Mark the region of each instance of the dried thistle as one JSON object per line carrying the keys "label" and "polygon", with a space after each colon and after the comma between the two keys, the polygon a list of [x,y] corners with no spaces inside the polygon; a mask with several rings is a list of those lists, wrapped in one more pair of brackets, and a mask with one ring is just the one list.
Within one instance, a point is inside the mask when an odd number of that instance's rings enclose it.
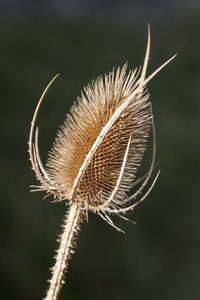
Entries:
{"label": "dried thistle", "polygon": [[[74,104],[58,134],[52,149],[49,154],[45,169],[40,158],[38,144],[38,128],[35,129],[36,118],[41,104],[48,89],[58,75],[53,78],[44,91],[34,113],[29,136],[29,151],[32,167],[40,184],[36,188],[54,196],[55,201],[65,201],[68,206],[68,211],[64,219],[63,232],[60,238],[60,245],[55,256],[56,263],[52,269],[52,278],[45,299],[52,300],[57,299],[61,287],[64,283],[63,279],[67,266],[68,260],[73,252],[74,242],[81,222],[88,217],[89,210],[96,213],[112,226],[121,231],[111,220],[110,215],[117,215],[125,219],[124,214],[132,209],[147,197],[154,185],[159,174],[158,172],[147,192],[136,202],[131,204],[131,200],[135,199],[143,190],[148,183],[154,167],[156,148],[154,123],[152,109],[146,85],[160,70],[174,58],[174,56],[146,78],[146,73],[150,50],[150,30],[148,30],[148,41],[142,72],[136,70],[127,72],[127,63],[120,69],[114,70],[104,77],[100,77],[84,88],[84,91]],[[135,180],[136,173],[144,153],[151,126],[153,130],[154,145],[151,164],[148,172],[143,178]],[[126,193],[134,186],[141,182],[141,187],[129,198]],[[32,141],[34,132],[35,131],[35,142]]]}

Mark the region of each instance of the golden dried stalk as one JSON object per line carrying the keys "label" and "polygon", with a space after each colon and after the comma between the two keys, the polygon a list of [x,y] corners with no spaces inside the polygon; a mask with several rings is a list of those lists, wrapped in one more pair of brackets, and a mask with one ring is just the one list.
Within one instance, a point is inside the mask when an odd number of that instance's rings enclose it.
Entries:
{"label": "golden dried stalk", "polygon": [[[146,87],[147,83],[167,64],[175,57],[170,59],[146,78],[146,73],[150,49],[150,30],[148,30],[148,39],[146,53],[141,74],[138,70],[126,72],[127,63],[120,69],[114,70],[104,77],[100,77],[84,88],[84,91],[74,104],[58,134],[48,157],[46,168],[42,164],[39,153],[38,140],[38,128],[35,129],[36,118],[41,104],[48,89],[58,75],[55,76],[46,88],[41,97],[34,113],[29,136],[29,151],[32,167],[41,185],[36,188],[53,194],[55,201],[65,201],[69,206],[64,222],[62,235],[60,237],[60,245],[55,257],[56,262],[52,270],[52,276],[45,300],[56,300],[63,283],[63,278],[70,255],[73,250],[75,237],[81,221],[88,216],[88,210],[98,214],[112,226],[121,231],[112,221],[108,215],[115,214],[125,219],[124,213],[132,209],[147,197],[154,185],[159,173],[156,176],[150,187],[140,200],[133,204],[129,203],[141,193],[151,177],[155,160],[155,130],[152,109]],[[151,125],[153,129],[154,146],[151,165],[147,174],[139,181],[135,180],[136,172],[143,156]],[[129,198],[126,193],[141,180],[141,187]],[[33,136],[35,130],[35,140],[33,143]]]}

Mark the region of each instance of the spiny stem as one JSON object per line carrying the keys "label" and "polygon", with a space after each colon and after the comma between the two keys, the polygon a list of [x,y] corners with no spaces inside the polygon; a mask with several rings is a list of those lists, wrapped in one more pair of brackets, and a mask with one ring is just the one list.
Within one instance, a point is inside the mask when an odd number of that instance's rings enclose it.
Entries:
{"label": "spiny stem", "polygon": [[56,257],[55,255],[56,262],[53,268],[52,269],[52,276],[50,282],[49,288],[46,295],[45,300],[56,300],[60,291],[61,288],[64,282],[63,278],[65,270],[66,270],[68,261],[70,257],[73,252],[74,242],[79,228],[79,224],[81,220],[81,214],[80,209],[76,203],[73,203],[69,208],[69,210],[65,217],[63,228],[64,228],[63,232],[60,237],[60,244],[59,248],[56,252]]}

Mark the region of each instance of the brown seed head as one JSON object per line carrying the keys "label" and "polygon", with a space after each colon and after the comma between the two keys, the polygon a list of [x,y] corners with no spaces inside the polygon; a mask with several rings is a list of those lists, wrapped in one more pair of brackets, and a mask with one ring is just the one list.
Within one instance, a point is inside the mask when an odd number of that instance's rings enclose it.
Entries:
{"label": "brown seed head", "polygon": [[[143,156],[151,125],[155,136],[152,109],[146,87],[147,82],[166,65],[173,57],[166,62],[147,78],[145,78],[148,63],[150,47],[150,32],[149,30],[147,48],[144,63],[141,73],[136,70],[127,72],[127,64],[94,81],[86,87],[71,109],[64,124],[59,131],[52,149],[49,154],[46,167],[44,168],[40,159],[38,145],[38,129],[36,129],[35,144],[32,140],[37,114],[47,90],[57,76],[52,80],[45,90],[39,102],[34,115],[30,132],[29,145],[30,158],[37,177],[42,184],[39,188],[53,194],[56,200],[67,200],[72,203],[76,202],[81,209],[99,212],[121,213],[133,208],[135,204],[124,209],[125,204],[137,196],[148,182],[152,172],[155,158],[155,150],[154,148],[152,163],[148,173],[141,187],[132,197],[127,198],[126,194],[130,189]],[[151,190],[152,186],[140,201],[144,199]]]}
{"label": "brown seed head", "polygon": [[[85,91],[73,106],[64,124],[59,132],[52,150],[50,153],[47,165],[47,171],[51,178],[57,185],[59,191],[64,199],[70,198],[72,188],[78,173],[87,155],[90,151],[97,138],[110,119],[117,110],[134,91],[135,75],[132,71],[127,76],[126,71],[127,65],[124,65],[122,69],[118,68],[116,72],[112,72],[104,78],[100,77],[85,89]],[[78,187],[76,195],[73,200],[79,202],[82,207],[97,208],[104,203],[108,199],[118,180],[128,142],[131,135],[130,146],[121,184],[113,200],[110,204],[112,207],[116,203],[120,205],[126,196],[125,192],[129,190],[142,157],[145,147],[151,123],[151,116],[150,103],[148,100],[148,95],[139,95],[134,96],[110,128],[94,153],[90,162],[84,172]]]}

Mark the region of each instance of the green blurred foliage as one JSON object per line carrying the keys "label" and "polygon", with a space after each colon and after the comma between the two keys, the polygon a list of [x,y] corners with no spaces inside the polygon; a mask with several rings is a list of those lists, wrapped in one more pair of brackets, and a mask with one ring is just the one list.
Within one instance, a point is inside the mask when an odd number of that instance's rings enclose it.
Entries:
{"label": "green blurred foliage", "polygon": [[[183,15],[168,22],[151,22],[152,46],[148,74],[174,54],[178,52],[178,57],[151,81],[149,88],[154,110],[157,132],[158,161],[161,174],[155,188],[145,202],[128,216],[138,222],[137,226],[118,221],[119,225],[126,231],[125,235],[116,232],[96,216],[89,215],[89,223],[82,226],[77,249],[69,265],[66,282],[59,299],[74,299],[155,300],[195,300],[200,298],[200,214],[199,191],[200,180],[199,165],[200,141],[199,137],[200,127],[200,11]],[[49,91],[39,115],[40,136],[39,141],[42,157],[44,161],[59,127],[63,122],[73,102],[85,84],[97,76],[109,71],[115,66],[121,65],[128,60],[130,69],[142,64],[146,46],[147,24],[133,28],[116,22],[99,23],[94,21],[82,22],[69,22],[40,19],[34,22],[2,23],[0,35],[1,46],[0,51],[1,119],[1,147],[0,151],[1,175],[1,240],[0,261],[1,265],[0,284],[0,299],[41,299],[47,286],[48,270],[53,264],[53,254],[57,246],[56,239],[66,208],[64,203],[50,204],[50,197],[42,201],[42,193],[29,193],[29,186],[36,183],[28,158],[27,145],[30,123],[35,106],[45,86],[56,73],[62,73]],[[151,144],[145,159],[149,164]],[[149,166],[145,163],[139,173],[142,174]]]}

